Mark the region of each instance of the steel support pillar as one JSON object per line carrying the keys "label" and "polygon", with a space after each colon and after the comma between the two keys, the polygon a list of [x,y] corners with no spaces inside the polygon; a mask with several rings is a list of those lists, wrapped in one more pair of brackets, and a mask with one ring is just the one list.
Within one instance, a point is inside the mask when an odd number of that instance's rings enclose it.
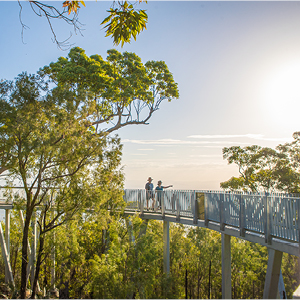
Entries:
{"label": "steel support pillar", "polygon": [[12,270],[10,264],[10,262],[8,256],[6,244],[4,234],[3,232],[1,222],[0,225],[0,241],[2,253],[3,258],[5,265],[5,269],[8,270],[8,282],[14,286],[15,286],[13,277]]}
{"label": "steel support pillar", "polygon": [[231,299],[232,297],[231,284],[231,236],[223,233],[222,234],[221,238],[222,242],[222,298],[225,299]]}
{"label": "steel support pillar", "polygon": [[34,280],[35,274],[36,258],[37,240],[37,228],[36,219],[36,215],[37,214],[33,213],[31,227],[32,225],[32,236],[31,253],[31,285],[32,285]]}
{"label": "steel support pillar", "polygon": [[163,221],[163,260],[164,264],[163,265],[163,269],[164,273],[169,274],[170,270],[170,245],[169,226],[169,221]]}
{"label": "steel support pillar", "polygon": [[[5,238],[6,248],[7,252],[8,262],[10,262],[10,209],[6,209],[5,212]],[[9,283],[10,279],[9,271],[6,265],[5,266],[5,283]]]}
{"label": "steel support pillar", "polygon": [[280,273],[278,287],[278,294],[277,298],[280,299],[286,299],[286,294],[285,287],[283,279],[282,271],[280,269]]}
{"label": "steel support pillar", "polygon": [[[53,245],[51,249],[51,262],[52,260],[51,269],[51,290],[55,290],[55,245]],[[55,240],[55,232],[53,232],[53,243]]]}
{"label": "steel support pillar", "polygon": [[263,299],[273,299],[277,298],[278,290],[278,286],[280,274],[282,258],[283,252],[277,250],[269,249],[268,250],[268,263],[264,289]]}
{"label": "steel support pillar", "polygon": [[[29,276],[30,276],[32,271],[31,272],[32,264],[32,253],[29,241],[28,239],[28,252],[29,262],[27,266],[27,270],[26,279],[28,282]],[[24,231],[24,219],[23,214],[21,210],[19,210],[19,214],[20,220],[22,231]],[[39,281],[38,283],[37,281],[37,290],[40,291]],[[38,237],[35,237],[35,257],[36,255],[36,238]],[[35,236],[36,234],[36,220],[34,216],[35,222]]]}

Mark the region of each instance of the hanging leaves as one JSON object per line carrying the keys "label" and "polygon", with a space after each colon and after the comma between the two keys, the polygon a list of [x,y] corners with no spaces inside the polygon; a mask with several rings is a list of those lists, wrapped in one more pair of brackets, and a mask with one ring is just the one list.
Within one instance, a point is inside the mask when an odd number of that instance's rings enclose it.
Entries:
{"label": "hanging leaves", "polygon": [[67,7],[68,11],[68,14],[72,14],[70,13],[73,12],[76,14],[77,14],[77,11],[80,7],[79,3],[81,3],[85,8],[85,2],[83,1],[64,1],[63,3],[63,7]]}
{"label": "hanging leaves", "polygon": [[137,35],[146,28],[146,24],[148,21],[148,17],[145,10],[135,10],[132,4],[130,4],[126,1],[122,4],[120,4],[120,7],[115,9],[111,8],[108,12],[109,12],[109,16],[104,19],[101,25],[107,25],[103,28],[106,28],[106,36],[112,36],[114,41],[115,46],[121,44],[122,47],[125,43],[129,43],[132,36],[135,41]]}

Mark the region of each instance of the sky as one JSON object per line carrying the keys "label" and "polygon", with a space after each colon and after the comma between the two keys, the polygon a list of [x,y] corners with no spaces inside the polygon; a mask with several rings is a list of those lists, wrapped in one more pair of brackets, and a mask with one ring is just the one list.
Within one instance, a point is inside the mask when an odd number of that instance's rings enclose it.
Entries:
{"label": "sky", "polygon": [[[122,163],[125,176],[125,188],[143,189],[148,177],[152,176],[155,185],[161,179],[164,185],[172,184],[174,189],[194,189],[219,190],[221,182],[239,174],[236,165],[228,165],[222,156],[222,147],[256,145],[274,147],[279,144],[292,141],[292,132],[299,131],[300,87],[300,2],[220,1],[150,1],[140,4],[139,8],[148,10],[148,27],[133,41],[122,48],[114,46],[111,37],[105,37],[105,32],[100,25],[112,3],[99,1],[86,1],[86,7],[80,10],[79,19],[83,25],[82,35],[73,33],[69,42],[86,50],[87,55],[99,54],[105,58],[107,49],[116,48],[120,52],[127,51],[136,53],[145,64],[148,60],[160,60],[165,61],[178,84],[180,98],[163,104],[149,121],[149,125],[127,126],[117,132],[124,144]],[[28,28],[23,33],[19,18],[20,7],[17,1],[0,1],[0,79],[12,79],[23,71],[34,73],[40,68],[62,56],[67,56],[68,52],[60,50],[52,41],[51,32],[46,20],[35,15],[26,1],[22,1],[22,21]],[[68,38],[73,29],[60,21],[52,23],[59,40]],[[48,4],[61,5],[57,1]]]}

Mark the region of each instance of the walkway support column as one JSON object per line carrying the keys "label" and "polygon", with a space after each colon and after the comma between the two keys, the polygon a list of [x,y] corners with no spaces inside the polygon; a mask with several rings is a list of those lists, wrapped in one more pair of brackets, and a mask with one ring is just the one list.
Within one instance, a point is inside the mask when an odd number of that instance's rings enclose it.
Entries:
{"label": "walkway support column", "polygon": [[164,273],[169,274],[170,270],[170,245],[169,227],[169,221],[165,221],[164,219],[163,224],[163,259],[164,263],[163,268]]}
{"label": "walkway support column", "polygon": [[222,298],[225,299],[230,299],[232,298],[231,285],[231,236],[226,234],[222,233],[221,237],[222,241]]}
{"label": "walkway support column", "polygon": [[5,269],[8,270],[8,274],[7,272],[8,278],[8,282],[12,284],[14,287],[14,281],[9,259],[7,249],[4,235],[1,223],[0,224],[0,243],[1,245],[2,255],[5,265]]}
{"label": "walkway support column", "polygon": [[263,299],[273,299],[277,298],[278,288],[281,266],[283,252],[276,250],[272,249],[268,249],[268,263],[264,289]]}
{"label": "walkway support column", "polygon": [[33,283],[35,275],[36,263],[36,258],[37,240],[37,227],[36,218],[36,214],[34,211],[32,218],[33,218],[32,221],[31,225],[32,227],[32,237],[31,254],[31,286]]}
{"label": "walkway support column", "polygon": [[[5,209],[5,240],[7,251],[8,260],[10,263],[10,209]],[[9,283],[10,280],[8,279],[10,278],[9,271],[6,265],[5,266],[5,283]]]}
{"label": "walkway support column", "polygon": [[[51,290],[52,292],[56,292],[55,281],[55,245],[53,245],[51,249],[51,259],[52,263],[51,264]],[[53,241],[55,241],[55,232],[53,232]]]}

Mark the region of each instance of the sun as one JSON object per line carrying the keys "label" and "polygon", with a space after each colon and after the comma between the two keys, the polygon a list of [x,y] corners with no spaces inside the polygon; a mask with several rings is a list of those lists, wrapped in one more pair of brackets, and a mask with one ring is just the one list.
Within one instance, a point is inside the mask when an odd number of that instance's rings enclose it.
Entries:
{"label": "sun", "polygon": [[[278,68],[273,69],[272,73],[269,75],[264,86],[263,100],[265,104],[265,109],[272,115],[272,119],[279,121],[283,121],[297,124],[299,129],[300,127],[300,60],[291,62],[278,66]],[[294,120],[296,118],[299,120]]]}

